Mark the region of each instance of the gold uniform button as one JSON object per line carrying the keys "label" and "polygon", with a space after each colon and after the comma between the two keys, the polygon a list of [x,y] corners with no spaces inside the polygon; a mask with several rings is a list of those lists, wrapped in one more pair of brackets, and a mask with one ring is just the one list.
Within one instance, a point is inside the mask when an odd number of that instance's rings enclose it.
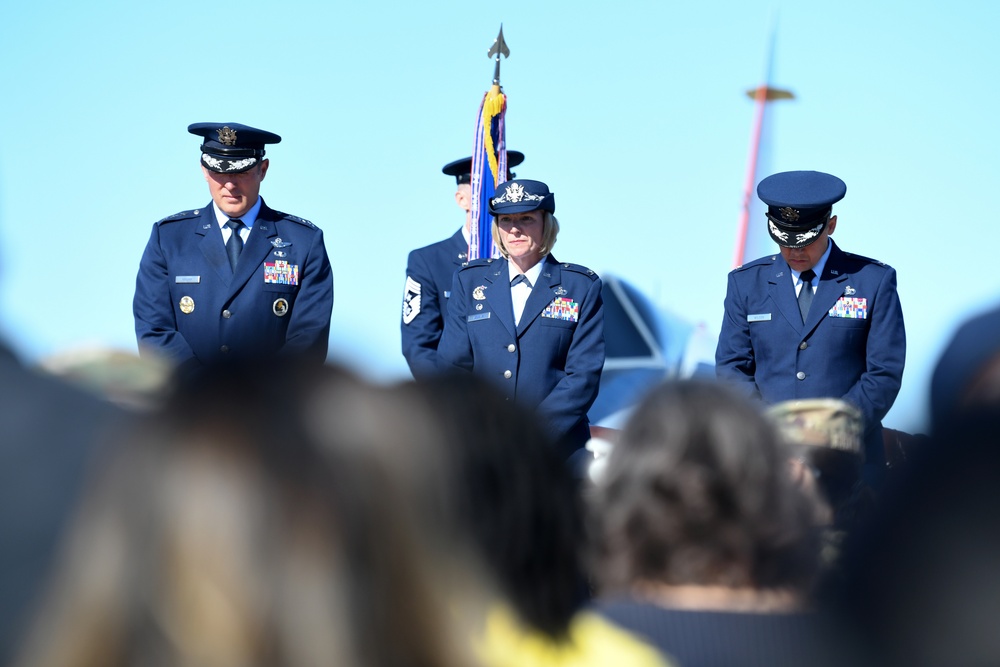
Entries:
{"label": "gold uniform button", "polygon": [[800,350],[804,350],[807,349],[808,345],[807,342],[803,341],[804,342],[800,343],[799,348]]}
{"label": "gold uniform button", "polygon": [[222,312],[222,317],[226,319],[227,319],[231,318],[232,314],[228,309]]}
{"label": "gold uniform button", "polygon": [[506,370],[504,373],[504,377],[505,379],[509,379],[512,377],[512,373],[510,370]]}
{"label": "gold uniform button", "polygon": [[799,371],[796,375],[797,379],[799,380],[803,380],[807,377],[806,376],[805,372]]}
{"label": "gold uniform button", "polygon": [[507,346],[508,353],[509,352],[513,353],[514,352],[516,348],[514,344],[512,343]]}

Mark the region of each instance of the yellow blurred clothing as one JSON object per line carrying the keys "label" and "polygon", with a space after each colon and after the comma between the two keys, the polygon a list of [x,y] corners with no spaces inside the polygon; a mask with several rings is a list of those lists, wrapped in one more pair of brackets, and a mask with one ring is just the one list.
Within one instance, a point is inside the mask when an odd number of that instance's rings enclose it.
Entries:
{"label": "yellow blurred clothing", "polygon": [[672,667],[672,663],[657,650],[626,631],[591,612],[579,612],[571,622],[568,639],[558,642],[542,632],[525,627],[505,605],[495,605],[487,617],[484,635],[475,645],[476,655],[485,667],[604,667],[608,665],[619,667]]}

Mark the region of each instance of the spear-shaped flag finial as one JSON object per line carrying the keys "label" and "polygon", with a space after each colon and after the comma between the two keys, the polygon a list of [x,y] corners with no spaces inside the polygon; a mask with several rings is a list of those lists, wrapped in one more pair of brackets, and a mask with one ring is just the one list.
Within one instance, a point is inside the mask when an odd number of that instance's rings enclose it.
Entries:
{"label": "spear-shaped flag finial", "polygon": [[500,58],[501,54],[507,59],[511,53],[505,42],[501,25],[499,33],[488,53],[488,57],[495,57],[495,68],[494,72],[493,85],[499,85],[500,79]]}

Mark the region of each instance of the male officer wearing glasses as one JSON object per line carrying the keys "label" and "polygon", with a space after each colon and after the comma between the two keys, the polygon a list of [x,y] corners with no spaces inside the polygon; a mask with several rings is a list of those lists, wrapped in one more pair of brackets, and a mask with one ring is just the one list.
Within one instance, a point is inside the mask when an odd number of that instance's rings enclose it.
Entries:
{"label": "male officer wearing glasses", "polygon": [[716,354],[717,376],[769,404],[795,399],[818,398],[841,398],[860,410],[865,424],[866,478],[876,485],[881,479],[885,463],[881,421],[891,407],[900,388],[905,356],[904,320],[897,292],[895,270],[882,262],[844,252],[830,239],[838,223],[831,206],[846,195],[846,184],[836,176],[814,171],[794,171],[775,174],[762,180],[756,192],[767,207],[768,230],[781,252],[746,264],[729,273],[724,317]]}
{"label": "male officer wearing glasses", "polygon": [[194,123],[187,131],[203,138],[200,162],[213,201],[208,206],[175,214],[155,223],[139,267],[133,306],[139,349],[168,357],[183,367],[194,367],[218,361],[292,355],[320,363],[326,359],[333,299],[333,280],[321,230],[310,222],[269,208],[258,193],[269,168],[264,146],[281,141],[277,134],[236,123]]}

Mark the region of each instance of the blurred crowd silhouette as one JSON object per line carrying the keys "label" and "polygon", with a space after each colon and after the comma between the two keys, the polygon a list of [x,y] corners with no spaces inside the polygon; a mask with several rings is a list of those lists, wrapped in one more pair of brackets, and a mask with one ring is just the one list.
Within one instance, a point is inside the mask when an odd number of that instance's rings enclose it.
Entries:
{"label": "blurred crowd silhouette", "polygon": [[842,401],[800,401],[764,409],[710,380],[666,380],[639,403],[591,480],[572,475],[532,412],[504,401],[493,388],[468,374],[381,386],[334,365],[311,367],[288,359],[215,366],[175,379],[152,359],[49,363],[45,370],[27,368],[7,348],[0,348],[0,373],[11,389],[4,404],[0,475],[0,663],[22,666],[228,665],[392,667],[554,665],[983,665],[1000,663],[1000,636],[992,628],[1000,612],[1000,534],[989,527],[1000,508],[1000,310],[969,321],[942,356],[930,389],[931,433],[905,443],[884,487],[873,491],[864,484],[860,416]]}

